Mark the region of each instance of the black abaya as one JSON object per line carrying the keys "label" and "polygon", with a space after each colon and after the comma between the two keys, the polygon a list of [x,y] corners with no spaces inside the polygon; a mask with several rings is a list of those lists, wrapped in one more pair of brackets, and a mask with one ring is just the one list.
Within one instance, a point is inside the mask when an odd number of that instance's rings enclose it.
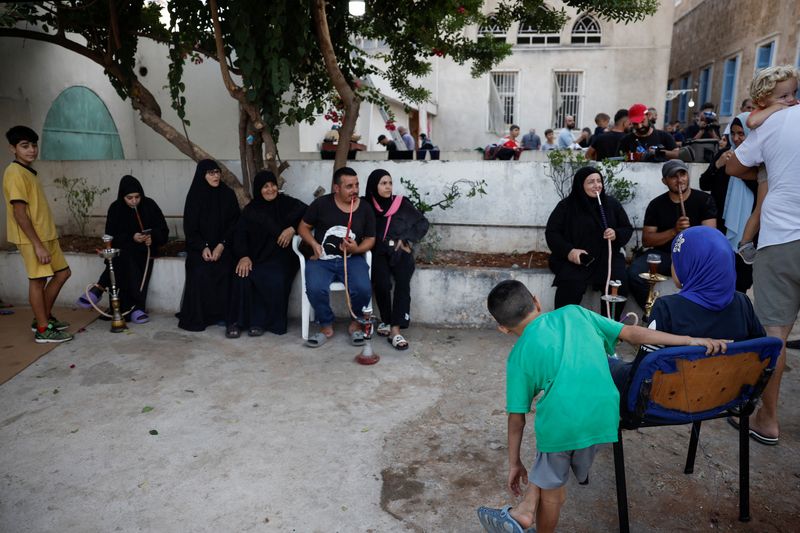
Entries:
{"label": "black abaya", "polygon": [[234,273],[234,285],[229,308],[228,325],[237,324],[241,327],[257,327],[276,334],[284,334],[287,330],[288,303],[293,280],[299,268],[299,262],[290,245],[285,247],[278,246],[277,240],[281,233],[289,227],[296,229],[307,207],[304,203],[290,196],[279,194],[273,201],[266,201],[260,192],[267,181],[276,182],[274,175],[267,171],[261,171],[253,179],[253,201],[245,207],[237,224],[234,236],[234,250],[237,258],[249,257],[254,265],[248,276],[243,278]]}
{"label": "black abaya", "polygon": [[[234,257],[231,251],[233,234],[240,212],[234,192],[221,181],[217,187],[210,186],[205,176],[207,171],[220,168],[213,160],[202,160],[198,164],[191,187],[187,196],[184,212],[184,231],[186,238],[186,278],[181,308],[178,314],[180,328],[191,331],[203,331],[206,326],[225,321],[230,288],[231,274],[234,268]],[[223,252],[217,261],[205,261],[201,255],[206,247],[212,252],[219,243],[223,245]]]}
{"label": "black abaya", "polygon": [[[120,181],[117,200],[112,203],[108,210],[105,228],[105,234],[113,236],[113,247],[120,249],[120,254],[114,260],[115,277],[120,296],[121,310],[126,311],[132,308],[145,312],[148,287],[152,272],[153,259],[158,253],[158,248],[167,242],[169,230],[162,212],[156,202],[146,196],[140,183],[134,176],[126,175]],[[145,244],[134,241],[134,235],[148,229],[151,235],[150,258],[148,263],[148,250]],[[141,200],[136,208],[129,207],[123,197],[133,193],[139,193]],[[97,284],[107,289],[110,285],[110,276],[107,265]]]}

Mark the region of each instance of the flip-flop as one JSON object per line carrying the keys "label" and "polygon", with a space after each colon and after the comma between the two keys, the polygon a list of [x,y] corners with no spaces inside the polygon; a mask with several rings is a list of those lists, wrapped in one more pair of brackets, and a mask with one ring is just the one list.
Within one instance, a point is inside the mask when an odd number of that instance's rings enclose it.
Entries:
{"label": "flip-flop", "polygon": [[0,309],[0,315],[13,315],[14,313],[14,311],[9,309]]}
{"label": "flip-flop", "polygon": [[800,339],[794,339],[796,340],[791,340],[786,342],[786,348],[791,349],[800,349]]}
{"label": "flip-flop", "polygon": [[149,316],[143,311],[138,309],[131,312],[131,321],[137,324],[143,324],[149,322]]}
{"label": "flip-flop", "polygon": [[350,333],[350,341],[351,345],[358,347],[363,346],[366,342],[363,331],[359,330],[356,330]]}
{"label": "flip-flop", "polygon": [[[749,436],[755,441],[763,445],[768,446],[774,446],[779,444],[779,437],[769,437],[764,435],[753,429],[749,429]],[[733,427],[739,431],[740,426],[738,421],[733,417],[729,417],[725,420]]]}
{"label": "flip-flop", "polygon": [[477,510],[478,517],[481,524],[488,533],[525,533],[525,531],[518,522],[511,517],[509,513],[511,506],[507,505],[500,509],[481,507]]}
{"label": "flip-flop", "polygon": [[313,348],[317,348],[323,345],[327,342],[329,338],[322,332],[318,332],[307,339],[304,344],[308,347]]}
{"label": "flip-flop", "polygon": [[405,338],[399,334],[391,338],[387,338],[387,340],[396,350],[401,351],[408,349],[409,345]]}
{"label": "flip-flop", "polygon": [[[87,300],[85,293],[76,300],[75,304],[79,307],[85,309],[92,309],[92,305],[89,300]],[[100,297],[90,290],[88,291],[89,297],[94,304],[96,304],[100,301]]]}
{"label": "flip-flop", "polygon": [[390,335],[391,330],[391,326],[388,324],[381,322],[376,329],[376,333],[380,336],[387,337]]}

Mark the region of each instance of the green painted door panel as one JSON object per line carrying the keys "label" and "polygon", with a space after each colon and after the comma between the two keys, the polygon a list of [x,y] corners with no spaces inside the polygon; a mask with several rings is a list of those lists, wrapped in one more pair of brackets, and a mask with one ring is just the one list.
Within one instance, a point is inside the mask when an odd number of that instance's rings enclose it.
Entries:
{"label": "green painted door panel", "polygon": [[123,149],[115,123],[103,101],[92,91],[86,87],[74,86],[64,90],[53,103],[46,116],[41,143],[41,160],[93,160],[124,159]]}

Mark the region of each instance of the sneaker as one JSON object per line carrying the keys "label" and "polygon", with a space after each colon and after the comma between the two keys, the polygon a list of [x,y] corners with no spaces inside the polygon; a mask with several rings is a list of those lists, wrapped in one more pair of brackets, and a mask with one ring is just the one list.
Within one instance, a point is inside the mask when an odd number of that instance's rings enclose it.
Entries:
{"label": "sneaker", "polygon": [[749,265],[753,264],[757,254],[757,250],[751,241],[745,243],[741,243],[739,248],[737,252],[740,256],[745,264]]}
{"label": "sneaker", "polygon": [[73,335],[69,333],[61,331],[58,331],[54,328],[52,323],[50,323],[45,331],[41,333],[37,330],[34,336],[35,343],[59,343],[69,341],[73,339]]}
{"label": "sneaker", "polygon": [[[53,316],[51,316],[48,321],[48,324],[52,326],[55,330],[60,331],[64,331],[70,327],[70,323],[59,320]],[[34,318],[31,324],[31,331],[36,332],[38,328],[37,327],[38,325],[36,319]]]}

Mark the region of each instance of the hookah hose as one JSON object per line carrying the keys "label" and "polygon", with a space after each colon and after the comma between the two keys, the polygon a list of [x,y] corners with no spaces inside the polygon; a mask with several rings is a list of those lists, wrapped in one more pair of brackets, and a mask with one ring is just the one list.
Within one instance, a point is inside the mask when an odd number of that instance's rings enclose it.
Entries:
{"label": "hookah hose", "polygon": [[[145,266],[139,289],[140,293],[143,291],[144,287],[150,267],[151,253],[151,247],[148,245],[146,245],[147,251],[147,255],[146,259]],[[134,212],[140,228],[140,232],[144,230],[142,221],[138,212],[138,208],[134,207]]]}
{"label": "hookah hose", "polygon": [[[90,303],[93,308],[101,315],[108,318],[113,318],[112,316],[99,308],[94,302],[90,295],[90,289],[97,285],[95,283],[91,283],[85,287],[85,295],[86,301]],[[121,314],[125,316],[129,314],[133,311],[134,307],[132,306],[130,309]]]}
{"label": "hookah hose", "polygon": [[[609,296],[609,287],[611,276],[612,254],[612,246],[610,240],[606,239],[608,250],[607,275],[604,292],[605,296]],[[598,192],[597,196],[596,196],[598,203],[604,231],[608,228],[607,218]],[[610,302],[606,300],[606,306],[607,316],[613,320],[613,317],[611,317]]]}
{"label": "hookah hose", "polygon": [[[349,292],[349,288],[347,266],[347,249],[342,250],[343,256],[344,281],[345,289],[345,297],[349,312],[352,318],[357,321],[359,320],[353,310]],[[356,196],[352,196],[350,202],[349,218],[346,230],[345,239],[349,238],[352,224],[353,213]]]}

